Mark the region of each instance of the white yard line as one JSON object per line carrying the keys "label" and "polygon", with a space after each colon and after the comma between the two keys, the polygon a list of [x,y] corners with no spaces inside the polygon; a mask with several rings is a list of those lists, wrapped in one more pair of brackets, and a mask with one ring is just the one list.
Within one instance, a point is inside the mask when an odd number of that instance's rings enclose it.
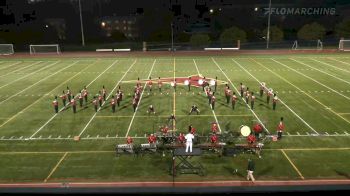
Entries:
{"label": "white yard line", "polygon": [[[55,72],[56,73],[51,74],[31,85],[20,91],[4,100],[3,99],[0,103],[0,105],[6,101],[11,99],[21,93],[34,86],[50,77],[58,73],[62,70],[66,69],[76,64],[77,63],[79,62],[75,62],[71,64],[60,70]],[[57,61],[55,64],[58,63]]]}
{"label": "white yard line", "polygon": [[[10,82],[2,86],[0,86],[0,89],[9,85],[17,81],[27,77],[36,73],[46,68],[52,66],[50,65],[54,65],[52,64],[45,66],[35,71],[25,75],[24,76]],[[35,62],[37,63],[30,64],[31,66],[35,65],[39,63],[41,63],[41,61],[39,62]],[[57,62],[53,64],[56,64],[60,61],[55,61]]]}
{"label": "white yard line", "polygon": [[327,86],[308,76],[288,66],[280,62],[273,59],[273,58],[269,58],[273,61],[285,67],[289,68],[289,69],[294,71],[295,72],[296,72],[305,77],[326,88],[331,91],[332,91],[337,94],[349,100],[350,100],[350,98],[342,94]]}
{"label": "white yard line", "polygon": [[9,67],[22,63],[22,61],[18,61],[18,62],[8,65],[4,67],[0,68],[0,70],[9,68]]}
{"label": "white yard line", "polygon": [[[222,132],[221,129],[220,125],[214,110],[213,111],[212,106],[210,103],[210,108],[212,112],[215,119],[217,126],[218,124],[218,126],[220,134]],[[193,59],[193,61],[197,70],[198,74],[202,77],[202,75],[200,73],[197,65],[195,59]]]}
{"label": "white yard line", "polygon": [[[256,114],[251,108],[248,103],[247,104],[245,100],[244,100],[245,99],[241,97],[242,101],[243,100],[244,104],[245,102],[247,106],[251,112],[252,112],[255,117],[260,123],[266,131],[270,134],[270,133],[266,127],[264,125],[260,119]],[[214,59],[213,57],[212,60],[217,66],[225,76],[227,79],[231,84],[234,89],[235,89],[238,94],[240,94],[240,92],[238,90],[227,75],[226,74],[221,68],[218,64]]]}
{"label": "white yard line", "polygon": [[310,98],[315,101],[321,105],[326,108],[329,108],[329,109],[326,110],[330,112],[331,112],[342,119],[343,120],[350,124],[350,121],[346,119],[336,112],[334,111],[330,108],[319,101],[313,97],[309,94],[304,91],[297,86],[292,83],[283,77],[273,71],[267,67],[265,66],[261,63],[253,59],[252,60],[261,66],[268,70],[275,75],[284,81],[291,85],[295,88],[299,90],[302,93],[306,95]]}
{"label": "white yard line", "polygon": [[124,74],[122,77],[111,91],[108,96],[107,95],[106,101],[103,102],[101,107],[97,110],[86,125],[83,129],[79,134],[78,136],[80,137],[84,132],[89,125],[95,117],[99,111],[100,111],[102,107],[106,102],[110,96],[111,96],[113,92],[118,86],[123,79],[133,66],[136,64],[137,60],[134,61],[134,62],[128,69]]}
{"label": "white yard line", "polygon": [[350,82],[345,80],[333,75],[326,72],[318,69],[314,67],[300,61],[290,58],[290,60],[292,60],[298,63],[309,67],[320,72],[330,76],[334,78],[339,80],[348,84],[350,84]]}
{"label": "white yard line", "polygon": [[[33,134],[31,135],[29,139],[31,139],[39,132],[49,123],[57,116],[59,112],[60,112],[65,109],[65,106],[63,106],[59,111],[58,113],[56,113],[43,125]],[[109,67],[108,66],[104,72],[110,68],[118,62],[118,60],[114,61]],[[94,81],[102,75],[103,74],[101,74],[97,76],[93,81]],[[85,87],[87,87],[93,83],[91,82]]]}
{"label": "white yard line", "polygon": [[[283,102],[281,98],[279,98],[279,101],[285,106],[298,118],[307,126],[313,131],[317,134],[320,134],[312,127],[302,118],[296,113],[286,104]],[[234,62],[242,69],[258,82],[260,84],[261,82],[254,76],[249,72],[240,64],[236,61],[232,59],[230,59]]]}
{"label": "white yard line", "polygon": [[[144,92],[146,88],[147,83],[147,81],[144,85],[140,98],[139,102],[138,103],[134,113],[128,127],[127,132],[125,136],[126,137],[127,137],[129,133],[134,119],[137,111],[138,111],[138,108],[141,102]],[[150,71],[147,77],[148,78],[150,77],[155,64],[157,59],[155,59],[153,63]]]}
{"label": "white yard line", "polygon": [[[36,101],[29,105],[25,108],[17,113],[11,117],[9,118],[4,122],[0,125],[0,128],[9,122],[14,119],[20,114],[22,113],[29,108],[35,104],[40,101],[45,97],[50,95],[53,92],[59,87],[63,85],[74,78],[78,75],[82,73],[80,72],[78,72],[78,73],[68,79],[60,84],[52,90],[50,92],[46,93],[40,98],[36,100]],[[98,61],[95,61],[95,62],[89,65],[85,68],[82,71],[82,72],[87,69],[91,66],[95,64]]]}
{"label": "white yard line", "polygon": [[335,59],[335,58],[328,57],[328,59],[330,59],[334,61],[335,61],[348,65],[350,65],[350,63],[349,63]]}
{"label": "white yard line", "polygon": [[[32,63],[34,64],[30,64],[26,66],[22,67],[18,69],[16,69],[3,75],[0,75],[0,77],[3,77],[15,72],[20,71],[34,65],[38,63]],[[42,61],[37,62],[40,63],[44,61]]]}
{"label": "white yard line", "polygon": [[328,63],[317,60],[313,58],[310,58],[310,59],[325,65],[332,67],[341,71],[350,73],[350,71],[348,70],[343,69],[332,65]]}

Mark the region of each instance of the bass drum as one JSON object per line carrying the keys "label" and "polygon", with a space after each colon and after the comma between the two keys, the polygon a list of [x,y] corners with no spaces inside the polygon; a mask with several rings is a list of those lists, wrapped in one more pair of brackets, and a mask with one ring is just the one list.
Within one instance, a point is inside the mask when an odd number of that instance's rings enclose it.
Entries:
{"label": "bass drum", "polygon": [[251,131],[250,127],[243,125],[241,126],[240,127],[240,133],[243,134],[241,135],[246,137],[250,135]]}

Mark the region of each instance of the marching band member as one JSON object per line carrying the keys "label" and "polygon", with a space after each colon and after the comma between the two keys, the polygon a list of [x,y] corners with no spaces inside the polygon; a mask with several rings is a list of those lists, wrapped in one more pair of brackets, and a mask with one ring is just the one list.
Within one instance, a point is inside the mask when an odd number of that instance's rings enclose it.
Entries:
{"label": "marching band member", "polygon": [[268,89],[266,94],[267,96],[267,104],[269,104],[270,98],[273,94],[272,91],[269,90]]}
{"label": "marching band member", "polygon": [[96,96],[94,96],[93,99],[92,103],[93,103],[95,111],[96,112],[97,112],[98,106],[98,102]]}
{"label": "marching band member", "polygon": [[212,132],[215,134],[218,130],[218,128],[217,123],[212,123],[211,128]]}
{"label": "marching band member", "polygon": [[152,82],[151,77],[149,77],[149,81],[147,82],[149,89],[150,93],[152,90]]}
{"label": "marching band member", "polygon": [[197,106],[196,105],[193,105],[192,104],[191,109],[189,113],[190,116],[192,113],[192,112],[196,112],[197,114],[197,116],[200,112]]}
{"label": "marching band member", "polygon": [[225,94],[227,102],[228,105],[231,97],[231,91],[228,85],[226,91],[225,89]]}
{"label": "marching band member", "polygon": [[63,102],[63,106],[65,107],[66,106],[66,102],[67,96],[64,90],[63,89],[63,93],[64,94],[60,95],[60,99],[61,98]]}
{"label": "marching band member", "polygon": [[73,110],[73,113],[76,113],[76,99],[75,101],[74,96],[73,94],[71,101],[70,102],[72,106]]}
{"label": "marching band member", "polygon": [[189,77],[188,80],[188,91],[190,91],[191,85],[191,77]]}
{"label": "marching band member", "polygon": [[87,103],[88,99],[87,101],[88,96],[88,92],[86,86],[84,86],[83,93],[84,98],[85,100],[85,104],[87,104]]}
{"label": "marching band member", "polygon": [[115,107],[116,105],[114,95],[112,95],[112,97],[110,101],[111,106],[112,108],[112,112],[115,113]]}
{"label": "marching band member", "polygon": [[57,96],[55,96],[55,98],[52,104],[53,104],[55,111],[55,113],[58,113],[58,105]]}
{"label": "marching band member", "polygon": [[256,137],[259,138],[259,134],[262,132],[262,128],[261,124],[258,123],[254,125],[253,130],[255,134]]}
{"label": "marching band member", "polygon": [[251,108],[253,111],[254,108],[254,104],[255,100],[256,96],[255,98],[254,93],[253,91],[251,94]]}
{"label": "marching band member", "polygon": [[247,138],[248,144],[249,146],[253,146],[253,145],[256,141],[256,137],[252,134],[250,134]]}
{"label": "marching band member", "polygon": [[234,110],[237,99],[236,94],[235,96],[235,92],[233,92],[232,99],[231,98],[232,106],[233,111]]}
{"label": "marching band member", "polygon": [[153,106],[154,105],[150,105],[147,111],[148,114],[152,113],[155,114],[155,110]]}
{"label": "marching band member", "polygon": [[102,107],[102,102],[103,98],[101,94],[101,91],[99,91],[98,96],[99,106]]}
{"label": "marching band member", "polygon": [[249,104],[248,101],[249,103],[250,91],[249,93],[249,88],[248,86],[245,92],[244,91],[245,99],[246,103]]}
{"label": "marching band member", "polygon": [[81,90],[78,97],[80,106],[81,108],[83,105],[83,97],[82,92]]}
{"label": "marching band member", "polygon": [[263,93],[265,88],[265,84],[266,83],[262,82],[260,84],[260,97],[264,96],[263,95]]}
{"label": "marching band member", "polygon": [[133,138],[132,140],[131,136],[127,136],[127,138],[126,142],[128,146],[128,147],[132,148],[133,144]]}
{"label": "marching band member", "polygon": [[216,109],[215,108],[215,104],[216,98],[214,95],[214,91],[211,98],[211,102],[212,110]]}
{"label": "marching band member", "polygon": [[72,94],[68,86],[67,87],[67,93],[66,93],[68,98],[68,102],[71,102],[71,96]]}
{"label": "marching band member", "polygon": [[156,136],[153,135],[155,134],[150,134],[150,136],[148,138],[148,143],[149,143],[151,147],[155,147],[156,143]]}
{"label": "marching band member", "polygon": [[104,84],[102,90],[103,100],[106,101],[106,90]]}
{"label": "marching band member", "polygon": [[158,78],[158,88],[160,93],[161,91],[162,86],[162,82],[159,76]]}
{"label": "marching band member", "polygon": [[215,133],[211,135],[210,140],[212,145],[215,145],[218,141],[218,137]]}
{"label": "marching band member", "polygon": [[243,97],[243,95],[245,87],[241,82],[240,85],[240,89],[241,97]]}
{"label": "marching band member", "polygon": [[281,117],[280,121],[277,128],[278,137],[277,138],[278,140],[282,139],[282,133],[285,127],[283,121],[283,117]]}
{"label": "marching band member", "polygon": [[273,101],[273,110],[275,110],[278,99],[276,95],[277,94],[274,94]]}
{"label": "marching band member", "polygon": [[183,144],[184,143],[186,139],[185,140],[185,135],[183,133],[180,133],[179,137],[178,135],[178,139],[179,143]]}

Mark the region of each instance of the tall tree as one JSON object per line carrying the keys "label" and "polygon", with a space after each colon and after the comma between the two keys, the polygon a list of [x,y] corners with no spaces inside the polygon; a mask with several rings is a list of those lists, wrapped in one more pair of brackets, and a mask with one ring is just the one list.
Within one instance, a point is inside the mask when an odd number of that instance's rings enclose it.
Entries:
{"label": "tall tree", "polygon": [[193,34],[190,39],[190,42],[192,46],[197,47],[202,47],[207,46],[211,43],[209,35],[205,34]]}
{"label": "tall tree", "polygon": [[220,39],[221,44],[225,44],[237,42],[235,41],[240,40],[242,42],[246,42],[247,38],[246,32],[243,30],[237,27],[232,27],[227,29],[225,29],[222,34],[221,32]]}
{"label": "tall tree", "polygon": [[[282,41],[284,37],[284,33],[283,32],[279,27],[275,26],[271,26],[270,29],[270,41],[273,42],[278,42]],[[267,34],[267,29],[268,28],[264,29],[263,34],[265,37]]]}
{"label": "tall tree", "polygon": [[306,24],[297,32],[298,39],[307,40],[312,40],[323,39],[323,36],[324,38],[326,31],[325,33],[325,28],[321,25],[315,22],[314,22],[310,24]]}
{"label": "tall tree", "polygon": [[336,33],[338,37],[350,38],[350,19],[344,19],[343,21],[336,25]]}

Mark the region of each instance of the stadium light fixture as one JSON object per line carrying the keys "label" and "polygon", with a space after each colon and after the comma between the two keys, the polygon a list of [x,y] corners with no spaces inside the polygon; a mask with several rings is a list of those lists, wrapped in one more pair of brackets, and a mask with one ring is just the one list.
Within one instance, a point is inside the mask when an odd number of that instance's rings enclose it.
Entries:
{"label": "stadium light fixture", "polygon": [[81,4],[80,0],[77,2],[79,3],[79,7],[80,21],[81,30],[82,42],[82,46],[85,46],[84,33],[83,28],[82,15],[81,8]]}
{"label": "stadium light fixture", "polygon": [[268,24],[267,32],[266,41],[266,49],[270,48],[269,47],[270,35],[270,25],[271,11],[271,0],[269,0],[269,9]]}
{"label": "stadium light fixture", "polygon": [[106,23],[105,22],[101,22],[101,26],[104,27],[105,27]]}
{"label": "stadium light fixture", "polygon": [[258,7],[255,7],[254,11],[258,11]]}
{"label": "stadium light fixture", "polygon": [[48,28],[48,25],[45,25],[46,28]]}
{"label": "stadium light fixture", "polygon": [[215,11],[212,9],[209,10],[211,14],[212,13]]}

